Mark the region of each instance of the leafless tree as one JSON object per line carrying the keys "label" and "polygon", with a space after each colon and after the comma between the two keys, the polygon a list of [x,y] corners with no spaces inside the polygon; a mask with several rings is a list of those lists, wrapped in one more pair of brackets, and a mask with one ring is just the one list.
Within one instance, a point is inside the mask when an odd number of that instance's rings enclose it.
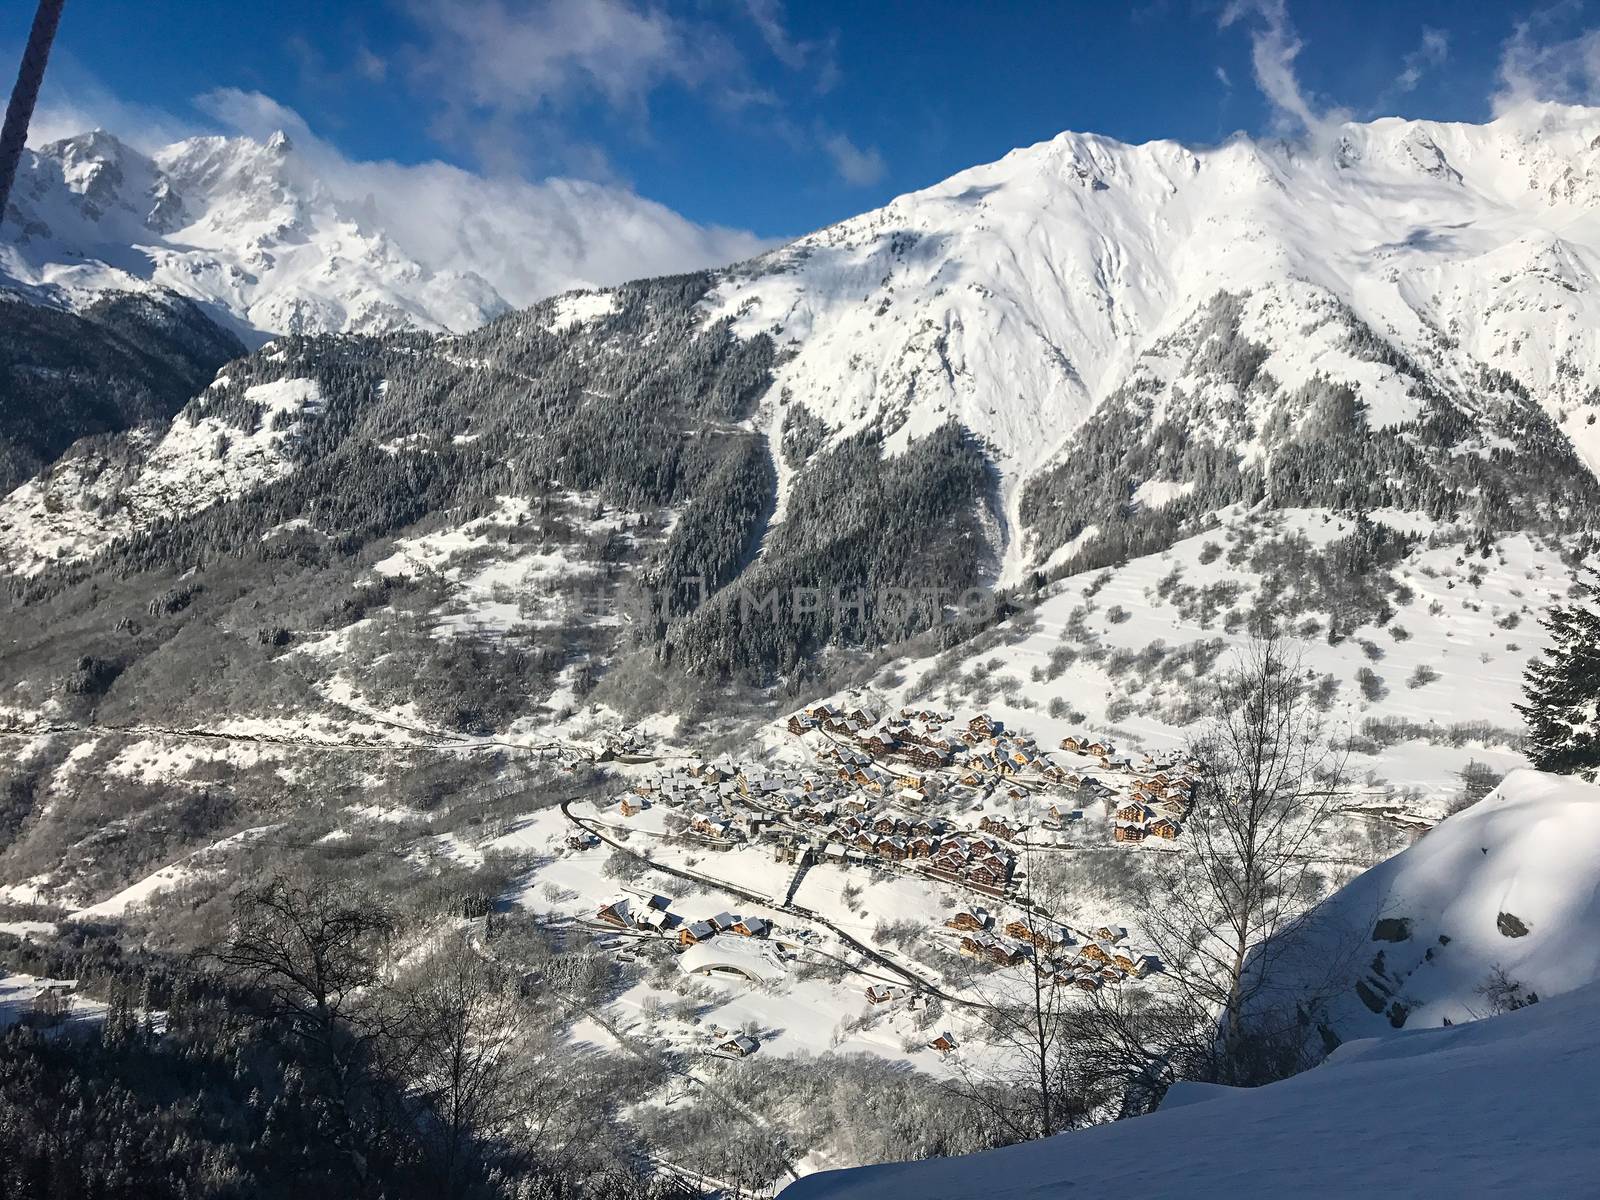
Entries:
{"label": "leafless tree", "polygon": [[408,1045],[402,1020],[386,1002],[387,949],[397,923],[389,910],[351,884],[326,880],[298,881],[280,875],[235,897],[233,935],[214,957],[224,970],[256,995],[262,1016],[287,1038],[303,1062],[319,1075],[320,1092],[328,1102],[332,1135],[349,1166],[356,1194],[365,1195],[373,1185],[372,1156],[393,1153],[400,1135],[381,1064],[394,1048]]}
{"label": "leafless tree", "polygon": [[1071,1077],[1068,1053],[1072,1014],[1079,995],[1066,976],[1053,970],[1052,956],[1062,949],[1066,938],[1063,925],[1051,915],[1058,908],[1061,897],[1053,895],[1044,874],[1033,869],[1032,858],[1043,851],[1024,851],[1031,897],[1016,920],[1025,936],[1016,942],[1030,955],[1021,965],[997,969],[977,958],[963,976],[963,991],[980,1003],[975,1011],[993,1054],[961,1057],[954,1062],[954,1089],[964,1098],[983,1107],[1016,1140],[1047,1136],[1083,1123],[1089,1115]]}
{"label": "leafless tree", "polygon": [[1292,944],[1291,927],[1300,922],[1322,891],[1313,841],[1344,788],[1344,758],[1310,695],[1308,675],[1293,647],[1278,637],[1252,641],[1213,691],[1210,716],[1190,746],[1195,787],[1178,854],[1151,855],[1141,878],[1140,921],[1147,939],[1160,957],[1172,989],[1198,1019],[1203,1013],[1217,1020],[1215,1078],[1246,1083],[1294,1069],[1294,1064],[1261,1059],[1297,1053],[1299,1038],[1291,1027],[1301,996],[1274,993],[1286,984],[1274,969]]}

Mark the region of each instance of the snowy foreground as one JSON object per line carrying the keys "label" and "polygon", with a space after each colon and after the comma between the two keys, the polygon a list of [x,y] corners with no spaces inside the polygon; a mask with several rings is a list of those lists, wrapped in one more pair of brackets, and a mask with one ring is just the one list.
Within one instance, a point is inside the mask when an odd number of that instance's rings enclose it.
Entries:
{"label": "snowy foreground", "polygon": [[1295,975],[1308,981],[1325,975],[1327,962],[1353,962],[1357,988],[1344,990],[1330,1003],[1330,1021],[1344,1041],[1386,1034],[1399,1022],[1407,1029],[1473,1021],[1494,1011],[1482,989],[1496,970],[1528,992],[1547,999],[1600,981],[1600,787],[1564,777],[1523,769],[1512,773],[1490,796],[1444,822],[1404,852],[1365,872],[1319,906],[1302,945],[1293,948],[1301,966]]}
{"label": "snowy foreground", "polygon": [[1600,987],[1594,986],[1483,1022],[1346,1043],[1321,1068],[1258,1090],[1179,1085],[1156,1114],[964,1158],[866,1167],[808,1177],[782,1192],[783,1200],[1000,1200],[1071,1195],[1226,1197],[1349,1196],[1373,1190],[1387,1197],[1492,1195],[1565,1196],[1593,1195],[1595,1156],[1592,1140],[1594,1081],[1600,1066]]}
{"label": "snowy foreground", "polygon": [[[1360,926],[1387,964],[1363,980],[1371,991],[1387,986],[1407,1010],[1402,1029],[1351,992],[1335,1001],[1335,1024],[1347,1040],[1322,1065],[1287,1081],[1254,1090],[1179,1084],[1156,1114],[964,1158],[866,1167],[811,1176],[784,1191],[785,1200],[967,1200],[1094,1194],[1098,1188],[1126,1196],[1345,1196],[1380,1188],[1385,1196],[1593,1195],[1592,1103],[1600,1056],[1600,967],[1595,935],[1600,906],[1600,786],[1521,770],[1484,801],[1449,819],[1405,852],[1357,878],[1319,909],[1317,954]],[[1478,989],[1495,967],[1543,999],[1505,1015],[1472,1019],[1490,1009]]]}

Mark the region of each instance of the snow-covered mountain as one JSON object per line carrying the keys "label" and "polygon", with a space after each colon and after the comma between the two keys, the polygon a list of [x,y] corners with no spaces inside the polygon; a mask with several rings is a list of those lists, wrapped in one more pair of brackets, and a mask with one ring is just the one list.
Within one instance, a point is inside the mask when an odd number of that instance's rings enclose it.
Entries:
{"label": "snow-covered mountain", "polygon": [[[1194,688],[1219,653],[1269,616],[1310,643],[1328,702],[1373,744],[1373,771],[1442,805],[1467,757],[1514,767],[1518,679],[1541,640],[1537,624],[1600,520],[1600,109],[1544,105],[1480,125],[1392,120],[1346,125],[1329,144],[1236,139],[1205,149],[1067,133],[731,268],[566,295],[463,333],[405,343],[283,338],[162,427],[74,450],[0,502],[0,560],[20,575],[79,565],[111,542],[226,501],[254,514],[252,490],[270,485],[281,522],[342,505],[341,482],[390,460],[439,478],[437,490],[393,508],[414,521],[472,497],[460,520],[477,519],[484,472],[515,465],[507,490],[545,479],[640,514],[670,509],[673,533],[644,579],[705,578],[725,602],[740,589],[1014,586],[1025,615],[935,660],[921,649],[874,680],[884,689],[1035,712],[1170,742],[1194,716]],[[147,160],[96,135],[35,154],[19,205],[50,196],[57,228],[27,223],[10,261],[36,254],[39,287],[69,288],[80,269],[49,249],[110,230],[151,275],[242,311],[312,313],[335,292],[324,328],[457,323],[430,306],[427,272],[360,284],[394,248],[305,176],[293,147],[211,139],[179,144]],[[654,631],[676,665],[703,674],[742,672],[769,681],[831,645],[900,642],[921,627],[884,621],[854,635],[819,618],[776,636],[731,621],[724,602]],[[314,385],[323,406],[282,413],[247,392],[294,376]],[[233,237],[261,259],[258,272],[208,248]],[[985,657],[997,642],[1016,650],[996,666]],[[325,236],[357,248],[331,257]]]}
{"label": "snow-covered mountain", "polygon": [[[1425,415],[1424,394],[1434,391],[1471,415],[1505,387],[1527,389],[1592,470],[1600,467],[1600,109],[1541,105],[1480,125],[1390,119],[1344,126],[1330,146],[1234,138],[1216,147],[1190,148],[1166,140],[1135,146],[1068,132],[791,244],[729,277],[712,307],[747,333],[767,331],[794,354],[777,374],[776,391],[845,432],[876,424],[914,437],[952,416],[986,439],[1001,470],[1010,521],[1009,575],[1058,548],[1026,533],[1019,504],[1024,485],[1041,468],[1074,455],[1071,439],[1112,395],[1134,383],[1157,396],[1151,418],[1204,400],[1192,438],[1218,437],[1247,461],[1271,453],[1271,426],[1301,419],[1288,399],[1318,375],[1356,390],[1371,428],[1397,427]],[[1241,297],[1228,334],[1259,350],[1259,377],[1228,379],[1211,361],[1163,351],[1215,339],[1212,305],[1220,291]],[[1235,423],[1207,420],[1236,407],[1245,421],[1244,442]]]}
{"label": "snow-covered mountain", "polygon": [[176,143],[148,157],[98,129],[25,153],[0,240],[0,276],[36,298],[76,307],[102,292],[164,287],[199,302],[215,320],[256,344],[270,333],[379,332],[405,328],[466,330],[509,308],[488,281],[471,272],[429,268],[403,252],[374,220],[374,214],[336,198],[281,132],[262,144],[247,138],[199,137]]}

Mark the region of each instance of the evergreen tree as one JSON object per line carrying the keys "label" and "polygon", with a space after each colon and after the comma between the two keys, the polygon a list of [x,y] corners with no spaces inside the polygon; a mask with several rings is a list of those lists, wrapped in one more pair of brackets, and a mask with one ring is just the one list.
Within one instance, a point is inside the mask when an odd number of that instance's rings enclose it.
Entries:
{"label": "evergreen tree", "polygon": [[1550,637],[1550,646],[1542,657],[1530,663],[1525,679],[1526,704],[1516,706],[1529,723],[1529,756],[1539,769],[1594,777],[1600,770],[1600,575],[1589,571],[1589,577],[1578,581],[1566,603],[1554,607],[1542,622]]}

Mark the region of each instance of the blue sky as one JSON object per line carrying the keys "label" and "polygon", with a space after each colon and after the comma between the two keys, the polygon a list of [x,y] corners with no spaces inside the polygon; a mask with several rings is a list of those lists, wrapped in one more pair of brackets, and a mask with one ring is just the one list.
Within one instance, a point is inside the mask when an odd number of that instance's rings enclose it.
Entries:
{"label": "blue sky", "polygon": [[[93,122],[144,142],[210,128],[254,132],[294,118],[350,160],[448,161],[475,173],[539,180],[554,175],[593,179],[659,202],[694,222],[781,236],[808,231],[1070,127],[1131,140],[1219,141],[1233,131],[1294,134],[1331,116],[1399,115],[1481,120],[1513,94],[1592,100],[1600,64],[1599,16],[1579,4],[1307,2],[1276,0],[1017,3],[995,0],[858,3],[785,0],[361,0],[346,3],[69,0],[43,102],[41,130]],[[13,62],[32,4],[12,4],[0,16],[0,47]]]}

